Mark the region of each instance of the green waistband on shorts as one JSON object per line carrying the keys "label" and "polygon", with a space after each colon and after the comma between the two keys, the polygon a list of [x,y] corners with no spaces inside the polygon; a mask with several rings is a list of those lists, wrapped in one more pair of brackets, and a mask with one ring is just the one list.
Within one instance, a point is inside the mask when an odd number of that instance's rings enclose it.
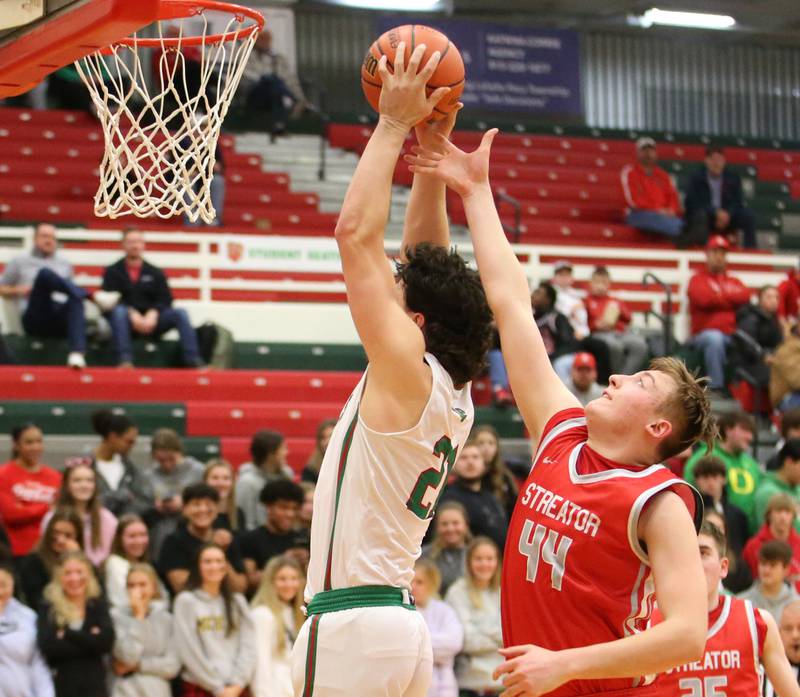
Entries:
{"label": "green waistband on shorts", "polygon": [[307,607],[307,615],[311,616],[357,608],[395,606],[403,607],[409,610],[417,610],[408,591],[399,588],[387,586],[359,586],[320,592],[316,593]]}

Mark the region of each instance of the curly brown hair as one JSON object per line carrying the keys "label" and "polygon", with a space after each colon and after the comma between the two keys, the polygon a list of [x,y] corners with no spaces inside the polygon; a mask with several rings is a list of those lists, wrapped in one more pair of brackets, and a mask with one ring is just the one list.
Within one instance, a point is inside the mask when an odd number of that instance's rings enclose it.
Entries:
{"label": "curly brown hair", "polygon": [[397,262],[397,279],[404,284],[406,304],[409,310],[422,314],[425,319],[423,331],[427,351],[433,354],[447,371],[456,385],[462,385],[477,377],[485,370],[488,351],[492,342],[492,314],[477,272],[469,268],[464,260],[455,250],[423,243],[405,249],[405,261]]}

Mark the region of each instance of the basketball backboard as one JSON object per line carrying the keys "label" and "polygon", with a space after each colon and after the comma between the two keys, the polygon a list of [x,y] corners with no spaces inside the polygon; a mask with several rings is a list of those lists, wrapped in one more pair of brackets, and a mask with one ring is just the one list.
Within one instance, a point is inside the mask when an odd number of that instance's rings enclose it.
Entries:
{"label": "basketball backboard", "polygon": [[0,17],[0,38],[0,98],[26,92],[44,79],[48,74],[139,30],[157,19],[161,0],[2,0]]}

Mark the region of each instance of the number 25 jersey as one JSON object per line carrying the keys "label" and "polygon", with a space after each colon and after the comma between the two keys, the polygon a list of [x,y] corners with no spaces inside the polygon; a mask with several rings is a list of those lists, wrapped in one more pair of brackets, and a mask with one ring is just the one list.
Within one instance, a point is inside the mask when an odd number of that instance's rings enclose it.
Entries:
{"label": "number 25 jersey", "polygon": [[[528,477],[520,493],[511,521],[505,549],[502,589],[502,619],[505,646],[533,644],[553,651],[614,641],[646,629],[652,611],[655,589],[647,554],[636,534],[639,518],[647,503],[661,492],[671,490],[681,497],[698,526],[703,507],[695,490],[663,466],[631,467],[606,459],[587,445],[588,433],[584,409],[574,408],[559,412],[546,424]],[[561,697],[628,690],[650,684],[654,676],[635,678],[569,681],[548,695]],[[641,694],[651,694],[647,687]]]}

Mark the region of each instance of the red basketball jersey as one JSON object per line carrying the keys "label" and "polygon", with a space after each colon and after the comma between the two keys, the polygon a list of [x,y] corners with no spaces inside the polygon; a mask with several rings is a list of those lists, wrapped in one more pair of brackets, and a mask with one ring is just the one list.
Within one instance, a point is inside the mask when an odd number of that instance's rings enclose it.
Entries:
{"label": "red basketball jersey", "polygon": [[[759,611],[755,609],[750,601],[724,596],[715,610],[709,614],[709,627],[704,654],[701,660],[678,667],[658,677],[656,683],[665,696],[686,697],[754,697],[761,695],[762,679],[761,658],[768,628]],[[657,607],[653,613],[652,624],[657,624],[663,620]]]}
{"label": "red basketball jersey", "polygon": [[[609,460],[590,449],[584,409],[574,408],[557,413],[546,425],[528,478],[519,495],[509,528],[505,551],[502,587],[502,619],[505,646],[532,644],[556,651],[616,640],[646,629],[652,612],[654,585],[648,559],[637,535],[638,518],[650,499],[669,489],[681,496],[698,526],[702,508],[697,492],[663,466],[629,467]],[[637,678],[571,681],[548,695],[558,697],[611,692],[650,695],[653,676]]]}

